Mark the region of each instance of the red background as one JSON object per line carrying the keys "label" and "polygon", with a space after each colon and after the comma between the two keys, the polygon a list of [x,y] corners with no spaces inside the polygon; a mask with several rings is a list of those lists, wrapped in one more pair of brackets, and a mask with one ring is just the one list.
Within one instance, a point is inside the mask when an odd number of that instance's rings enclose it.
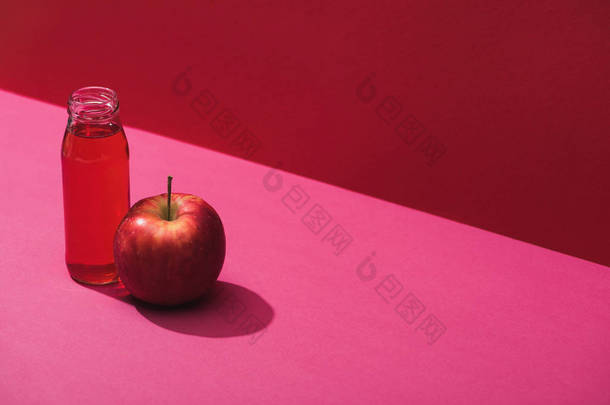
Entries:
{"label": "red background", "polygon": [[[610,3],[603,1],[488,2],[484,1],[353,1],[333,2],[311,1],[215,1],[159,5],[142,2],[107,2],[99,4],[72,1],[33,5],[12,3],[0,5],[0,88],[64,106],[71,90],[87,85],[104,85],[119,90],[124,123],[234,155],[241,155],[230,138],[219,137],[209,125],[216,114],[228,107],[240,121],[238,132],[247,127],[262,145],[249,159],[317,179],[610,266],[608,231],[610,198],[609,176],[610,24]],[[422,152],[402,141],[392,128],[411,114],[447,151],[433,166],[428,165]],[[219,101],[209,117],[200,117],[189,104],[205,88]],[[385,97],[393,97],[402,106],[399,116],[388,126],[375,110]],[[356,96],[356,87],[370,74],[374,73],[375,98],[368,105]],[[180,96],[173,87],[177,75],[189,68],[190,92]],[[22,134],[35,140],[34,135],[57,137],[58,154],[63,127],[53,134]]]}

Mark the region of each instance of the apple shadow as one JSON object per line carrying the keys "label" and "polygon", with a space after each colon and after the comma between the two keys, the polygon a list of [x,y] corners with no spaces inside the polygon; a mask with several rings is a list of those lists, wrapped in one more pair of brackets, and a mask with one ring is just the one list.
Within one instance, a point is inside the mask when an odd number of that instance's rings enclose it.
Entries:
{"label": "apple shadow", "polygon": [[254,343],[263,333],[274,317],[274,311],[270,304],[256,293],[244,287],[228,282],[218,281],[210,292],[197,301],[175,307],[164,307],[146,303],[131,296],[122,283],[117,283],[101,286],[86,285],[86,287],[133,305],[140,314],[153,323],[165,329],[185,334],[205,337],[218,338],[251,335],[250,343]]}

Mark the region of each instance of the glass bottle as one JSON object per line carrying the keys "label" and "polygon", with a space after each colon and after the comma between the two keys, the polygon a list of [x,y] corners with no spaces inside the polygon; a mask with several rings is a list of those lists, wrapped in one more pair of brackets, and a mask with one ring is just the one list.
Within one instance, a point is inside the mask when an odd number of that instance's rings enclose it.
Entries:
{"label": "glass bottle", "polygon": [[65,250],[66,264],[70,274],[77,281],[89,284],[107,284],[117,281],[118,277],[113,258],[113,240],[115,231],[130,205],[129,178],[129,154],[127,140],[119,116],[119,104],[116,92],[105,87],[85,87],[72,92],[68,102],[69,117],[61,148],[65,235]]}

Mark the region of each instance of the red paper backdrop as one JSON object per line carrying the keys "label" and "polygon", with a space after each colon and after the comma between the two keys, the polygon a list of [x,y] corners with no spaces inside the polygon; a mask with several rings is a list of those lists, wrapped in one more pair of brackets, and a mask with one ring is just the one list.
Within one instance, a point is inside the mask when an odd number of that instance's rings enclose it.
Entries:
{"label": "red paper backdrop", "polygon": [[[227,1],[218,0],[154,5],[149,2],[58,2],[34,5],[14,2],[0,6],[0,88],[64,106],[70,91],[84,85],[105,85],[119,90],[124,124],[145,129],[286,170],[610,266],[609,210],[610,204],[610,110],[610,2],[602,1],[489,2],[485,1]],[[59,149],[63,127],[54,133],[23,136],[56,136]]]}

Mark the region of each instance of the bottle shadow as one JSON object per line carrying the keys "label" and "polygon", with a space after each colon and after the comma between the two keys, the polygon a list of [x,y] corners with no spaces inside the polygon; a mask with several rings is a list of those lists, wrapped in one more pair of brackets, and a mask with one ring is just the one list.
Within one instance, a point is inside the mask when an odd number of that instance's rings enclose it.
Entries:
{"label": "bottle shadow", "polygon": [[217,338],[252,335],[251,343],[255,342],[263,333],[274,317],[274,311],[270,304],[256,293],[244,287],[228,282],[218,281],[210,292],[200,299],[194,302],[174,307],[163,307],[143,302],[130,295],[124,285],[120,282],[102,286],[84,285],[88,288],[122,301],[134,306],[142,316],[158,326],[173,331],[189,335]]}

